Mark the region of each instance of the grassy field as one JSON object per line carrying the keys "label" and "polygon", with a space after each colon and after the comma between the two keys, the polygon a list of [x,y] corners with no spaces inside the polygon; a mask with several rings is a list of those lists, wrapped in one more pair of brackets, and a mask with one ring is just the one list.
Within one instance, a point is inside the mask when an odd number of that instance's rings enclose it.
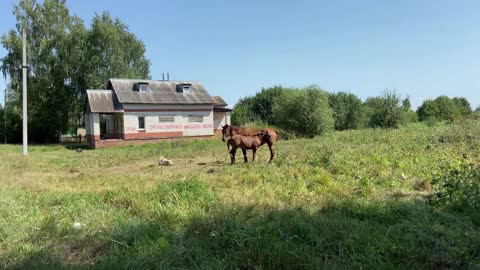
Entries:
{"label": "grassy field", "polygon": [[[480,267],[480,213],[473,208],[432,203],[432,180],[447,167],[466,161],[479,165],[480,126],[479,122],[463,122],[432,127],[416,124],[396,130],[368,130],[335,132],[319,138],[279,141],[276,145],[278,156],[272,164],[267,164],[269,153],[266,145],[260,149],[256,163],[230,165],[226,147],[220,140],[190,141],[89,150],[79,153],[64,146],[33,146],[27,159],[21,156],[21,146],[0,146],[0,268],[23,269],[99,268],[156,269],[273,269],[364,268],[439,269]],[[161,155],[174,161],[173,167],[159,167],[156,162]],[[239,151],[236,161],[243,161]]]}

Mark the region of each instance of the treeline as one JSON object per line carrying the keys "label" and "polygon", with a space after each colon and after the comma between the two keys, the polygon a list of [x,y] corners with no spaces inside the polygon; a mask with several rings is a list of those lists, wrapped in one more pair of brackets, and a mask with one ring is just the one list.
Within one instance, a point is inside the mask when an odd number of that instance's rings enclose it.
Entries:
{"label": "treeline", "polygon": [[468,100],[462,97],[450,98],[445,96],[441,96],[433,100],[426,100],[416,111],[412,110],[409,98],[402,98],[394,91],[386,91],[380,96],[367,98],[364,102],[354,94],[345,92],[331,93],[325,91],[316,86],[311,86],[301,89],[276,86],[268,89],[263,89],[254,96],[243,98],[236,104],[232,113],[232,123],[236,125],[243,125],[251,123],[277,126],[287,132],[299,136],[315,136],[331,130],[343,130],[367,128],[396,128],[408,122],[452,120],[471,115],[472,110]]}
{"label": "treeline", "polygon": [[[10,143],[21,142],[22,122],[21,124],[22,56],[21,27],[27,28],[27,56],[29,68],[28,77],[28,120],[30,141],[36,143],[57,142],[61,134],[73,132],[84,123],[82,117],[85,106],[86,89],[104,89],[108,78],[117,77],[148,79],[150,63],[145,57],[145,46],[118,18],[114,19],[107,12],[95,15],[88,29],[80,18],[70,14],[64,0],[47,0],[43,1],[21,0],[13,11],[17,21],[16,28],[1,36],[1,43],[8,53],[0,59],[0,68],[4,76],[9,79],[6,109],[7,113],[7,138]],[[0,131],[4,132],[2,108]]]}

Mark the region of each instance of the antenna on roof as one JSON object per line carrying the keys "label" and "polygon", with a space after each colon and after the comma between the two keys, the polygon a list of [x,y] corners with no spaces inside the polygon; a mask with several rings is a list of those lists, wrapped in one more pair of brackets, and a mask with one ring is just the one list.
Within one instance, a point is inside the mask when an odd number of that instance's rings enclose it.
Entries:
{"label": "antenna on roof", "polygon": [[169,81],[169,73],[167,73],[167,81]]}
{"label": "antenna on roof", "polygon": [[162,73],[162,80],[163,82],[165,78],[164,77],[164,73]]}

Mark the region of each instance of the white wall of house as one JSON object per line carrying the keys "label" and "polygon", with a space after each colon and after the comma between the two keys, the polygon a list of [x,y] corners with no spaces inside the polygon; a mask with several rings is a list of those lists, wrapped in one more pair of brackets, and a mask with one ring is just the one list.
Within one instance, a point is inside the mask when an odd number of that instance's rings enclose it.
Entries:
{"label": "white wall of house", "polygon": [[215,130],[222,129],[222,126],[231,123],[230,120],[230,112],[214,112],[214,128]]}
{"label": "white wall of house", "polygon": [[[145,136],[148,137],[149,133],[158,134],[158,136],[162,136],[162,134],[168,134],[165,136],[172,136],[174,133],[180,136],[200,136],[213,135],[213,107],[210,105],[155,105],[133,104],[124,104],[124,134],[133,134],[143,132],[138,130],[139,125],[138,116],[145,116]],[[174,116],[174,122],[160,122],[160,116]],[[191,122],[195,117],[189,117],[192,116],[202,116],[202,122]]]}
{"label": "white wall of house", "polygon": [[86,135],[100,135],[100,121],[99,114],[97,113],[87,113],[85,116]]}

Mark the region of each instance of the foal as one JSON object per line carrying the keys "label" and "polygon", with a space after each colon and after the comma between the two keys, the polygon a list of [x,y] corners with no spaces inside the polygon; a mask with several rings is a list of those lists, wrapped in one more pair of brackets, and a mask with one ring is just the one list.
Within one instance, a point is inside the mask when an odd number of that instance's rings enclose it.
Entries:
{"label": "foal", "polygon": [[[234,164],[236,152],[237,148],[241,148],[244,156],[244,163],[248,162],[246,150],[251,149],[253,150],[253,158],[252,162],[256,161],[255,160],[256,154],[257,149],[262,145],[266,143],[270,145],[271,143],[271,137],[267,131],[262,131],[255,135],[246,136],[240,135],[235,135],[231,137],[227,140],[227,146],[229,149],[231,145],[232,147],[231,151],[230,149],[231,164]],[[274,157],[274,152],[272,152],[271,157],[269,162],[270,164]]]}
{"label": "foal", "polygon": [[232,137],[236,135],[250,136],[254,136],[262,132],[268,132],[269,138],[269,140],[265,142],[268,146],[271,154],[270,163],[273,158],[275,154],[275,150],[273,144],[278,138],[278,134],[276,130],[271,128],[248,128],[233,126],[227,124],[224,126],[222,126],[222,141],[224,142],[229,138],[227,137]]}

